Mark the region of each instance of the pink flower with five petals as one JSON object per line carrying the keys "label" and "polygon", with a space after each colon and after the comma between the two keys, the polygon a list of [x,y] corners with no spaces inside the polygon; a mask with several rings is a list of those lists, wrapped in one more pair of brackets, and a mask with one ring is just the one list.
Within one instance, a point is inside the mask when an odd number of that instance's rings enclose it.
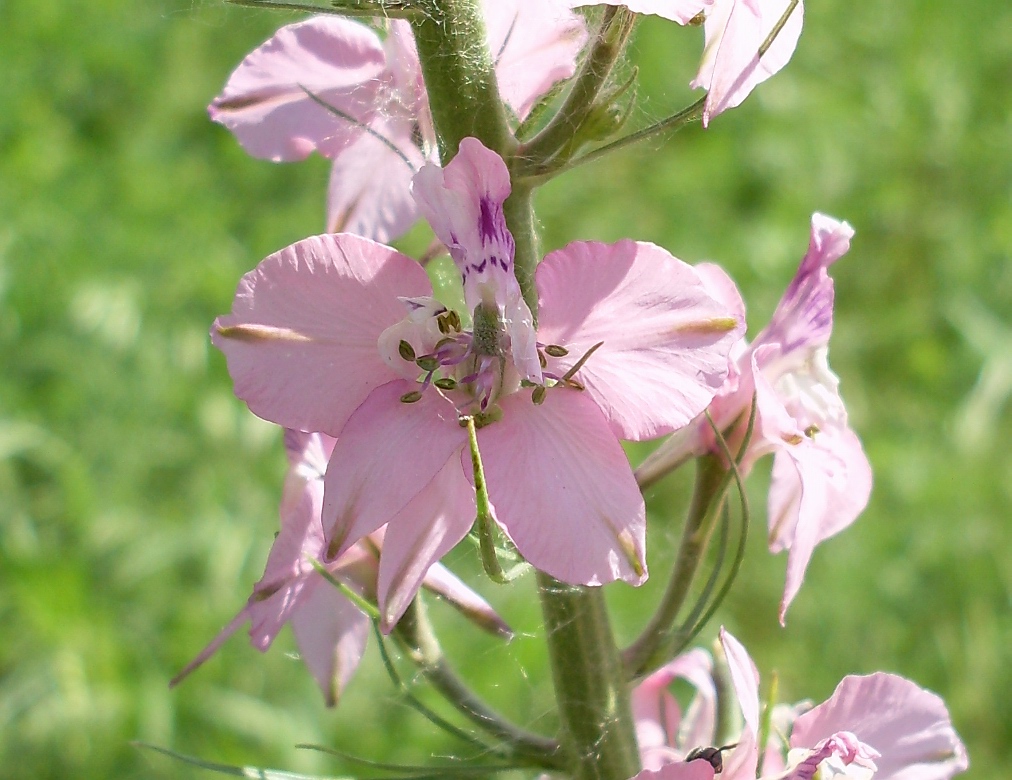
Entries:
{"label": "pink flower with five petals", "polygon": [[211,338],[225,353],[237,393],[257,415],[294,429],[321,431],[338,438],[326,472],[323,522],[330,559],[336,559],[377,528],[388,526],[379,566],[378,597],[384,629],[389,630],[403,612],[428,567],[461,540],[474,523],[476,508],[464,416],[474,416],[494,518],[529,563],[567,583],[597,585],[619,579],[638,584],[646,577],[644,502],[618,439],[654,438],[685,425],[707,405],[727,375],[729,347],[740,338],[744,323],[715,298],[704,278],[657,246],[624,240],[612,245],[578,242],[548,255],[536,271],[540,321],[536,331],[513,274],[513,242],[501,210],[511,188],[505,162],[474,139],[465,139],[456,158],[444,170],[430,165],[415,177],[415,197],[460,268],[470,312],[462,318],[434,301],[426,273],[417,263],[388,247],[347,233],[305,239],[267,258],[241,281],[231,313],[216,320]]}

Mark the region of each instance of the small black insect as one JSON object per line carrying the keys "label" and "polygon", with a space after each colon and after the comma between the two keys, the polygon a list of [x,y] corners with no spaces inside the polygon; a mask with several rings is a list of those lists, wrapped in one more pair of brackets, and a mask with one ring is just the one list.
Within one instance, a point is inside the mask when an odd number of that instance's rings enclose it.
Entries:
{"label": "small black insect", "polygon": [[720,774],[723,769],[722,751],[731,749],[736,747],[737,743],[718,747],[703,747],[695,748],[686,755],[685,760],[686,762],[698,759],[706,760],[713,767],[715,774]]}

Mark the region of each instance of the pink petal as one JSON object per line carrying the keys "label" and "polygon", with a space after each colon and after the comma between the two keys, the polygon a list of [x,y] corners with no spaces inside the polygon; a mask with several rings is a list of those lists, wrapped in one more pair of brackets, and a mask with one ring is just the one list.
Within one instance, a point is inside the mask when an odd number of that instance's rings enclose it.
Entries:
{"label": "pink petal", "polygon": [[244,607],[212,640],[206,647],[169,682],[169,687],[174,687],[211,657],[224,643],[230,637],[249,620],[248,607]]}
{"label": "pink petal", "polygon": [[[328,189],[327,232],[350,232],[382,242],[392,241],[404,234],[419,217],[418,209],[410,194],[411,178],[425,161],[411,136],[412,124],[410,120],[376,120],[370,126],[371,132],[365,132],[334,160]],[[395,145],[400,154],[391,149],[389,144]]]}
{"label": "pink petal", "polygon": [[301,656],[323,693],[328,707],[336,704],[341,692],[356,670],[364,652],[370,629],[370,619],[329,583],[321,582],[303,606],[292,618],[292,627]]}
{"label": "pink petal", "polygon": [[605,4],[613,6],[623,6],[635,13],[656,15],[683,25],[687,23],[706,8],[713,4],[714,0],[569,0],[570,7],[592,6]]}
{"label": "pink petal", "polygon": [[[646,579],[644,504],[623,450],[594,401],[583,392],[560,388],[549,390],[542,405],[533,405],[529,392],[521,391],[500,401],[504,418],[478,431],[478,441],[485,468],[489,496],[499,522],[530,564],[570,584],[599,585],[619,579],[638,585]],[[465,468],[470,455],[464,452]]]}
{"label": "pink petal", "polygon": [[501,157],[485,147],[478,139],[468,137],[461,141],[458,153],[444,169],[428,164],[413,178],[412,193],[436,235],[448,248],[462,276],[466,306],[471,312],[491,294],[502,316],[511,339],[513,360],[524,378],[540,383],[541,379],[531,312],[524,301],[514,273],[514,241],[504,218],[503,204],[511,191],[509,172]]}
{"label": "pink petal", "polygon": [[212,329],[212,342],[225,353],[237,395],[259,416],[290,428],[338,434],[349,416],[371,390],[396,376],[381,360],[376,343],[382,331],[404,318],[404,309],[397,296],[431,296],[431,287],[424,270],[414,261],[388,247],[351,235],[324,235],[302,240],[266,258],[240,281],[231,314],[217,318]]}
{"label": "pink petal", "polygon": [[834,285],[827,272],[828,267],[848,251],[854,232],[850,225],[817,212],[812,218],[809,248],[796,273],[781,299],[769,323],[756,338],[755,344],[778,344],[783,355],[802,353],[827,345],[832,331],[834,298]]}
{"label": "pink petal", "polygon": [[754,663],[741,643],[721,626],[719,636],[737,699],[741,708],[745,723],[745,729],[739,737],[737,746],[725,762],[725,770],[721,777],[727,780],[742,780],[755,778],[758,759],[757,736],[759,732],[759,675]]}
{"label": "pink petal", "polygon": [[721,626],[720,633],[720,640],[727,662],[735,693],[741,707],[746,727],[754,734],[758,734],[759,726],[759,673],[746,649],[731,633]]}
{"label": "pink petal", "polygon": [[[361,132],[361,124],[368,122],[372,116],[385,65],[383,47],[376,34],[365,25],[331,16],[323,16],[283,27],[269,40],[247,56],[230,78],[223,91],[208,108],[211,118],[231,130],[247,152],[254,156],[275,161],[302,159],[315,149],[325,156],[334,156]],[[324,102],[350,117],[353,121],[336,116],[311,98],[307,90]]]}
{"label": "pink petal", "polygon": [[479,627],[491,633],[511,640],[515,634],[511,628],[485,600],[442,564],[436,563],[427,572],[422,583],[425,588],[447,602]]}
{"label": "pink petal", "polygon": [[[642,751],[650,747],[675,746],[678,739],[684,748],[701,747],[713,738],[716,712],[716,692],[712,677],[713,665],[709,654],[697,648],[677,657],[642,680],[633,690],[631,697],[638,742]],[[677,678],[685,679],[697,689],[683,724],[680,708],[667,687]]]}
{"label": "pink petal", "polygon": [[543,0],[533,3],[528,0],[485,0],[484,7],[489,46],[495,63],[500,95],[522,120],[540,97],[556,83],[573,75],[576,68],[576,60],[587,38],[586,26],[582,17],[570,12],[568,0]]}
{"label": "pink petal", "polygon": [[768,502],[768,515],[770,530],[770,548],[772,552],[789,549],[786,583],[780,609],[780,619],[783,624],[787,609],[800,588],[809,561],[816,545],[850,525],[867,505],[872,483],[871,469],[860,443],[855,434],[848,429],[831,428],[820,432],[796,445],[784,444],[775,457]]}
{"label": "pink petal", "polygon": [[715,774],[712,765],[704,759],[697,759],[690,762],[678,762],[665,765],[656,770],[645,769],[629,780],[713,780]]}
{"label": "pink petal", "polygon": [[878,751],[876,780],[945,780],[968,769],[966,749],[953,728],[949,714],[941,698],[910,681],[892,674],[877,673],[866,676],[848,676],[843,679],[829,700],[797,718],[790,742],[792,747],[810,747],[839,731],[852,731],[860,740]]}
{"label": "pink petal", "polygon": [[[456,409],[433,390],[426,391],[416,403],[403,403],[399,399],[419,386],[403,380],[396,380],[374,390],[349,420],[336,445],[326,474],[323,519],[330,551],[338,558],[361,538],[391,521],[429,484],[446,463],[466,443],[466,431],[459,426]],[[385,548],[394,542],[388,529],[384,542]]]}
{"label": "pink petal", "polygon": [[790,59],[800,36],[803,18],[803,3],[799,3],[774,41],[760,61],[758,54],[761,46],[789,5],[789,0],[717,0],[705,21],[706,46],[699,71],[690,86],[709,90],[702,119],[704,128],[714,116],[741,103],[755,87],[780,70]]}
{"label": "pink petal", "polygon": [[476,509],[474,489],[465,477],[458,458],[450,457],[439,472],[388,524],[380,562],[378,593],[382,631],[389,632],[406,610],[431,566],[450,550],[467,534],[474,522]]}
{"label": "pink petal", "polygon": [[611,245],[593,242],[575,242],[547,256],[536,272],[540,303],[538,338],[544,344],[562,344],[570,353],[557,361],[560,373],[566,371],[598,342],[604,342],[575,376],[601,408],[616,434],[625,439],[639,440],[659,436],[683,426],[705,409],[728,375],[728,352],[744,331],[744,322],[712,297],[696,270],[654,245],[626,240]]}

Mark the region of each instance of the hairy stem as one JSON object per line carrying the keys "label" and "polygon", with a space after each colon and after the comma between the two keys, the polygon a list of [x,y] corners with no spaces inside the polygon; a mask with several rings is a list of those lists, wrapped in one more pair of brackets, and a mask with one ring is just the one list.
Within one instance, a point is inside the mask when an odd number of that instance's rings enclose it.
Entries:
{"label": "hairy stem", "polygon": [[505,158],[511,156],[516,144],[508,124],[505,108],[500,101],[493,61],[487,45],[487,37],[480,3],[475,0],[421,0],[417,3],[420,13],[411,20],[439,149],[440,160],[445,165],[457,152],[461,140],[466,137],[476,137],[486,146]]}
{"label": "hairy stem", "polygon": [[566,585],[539,571],[537,577],[551,665],[562,726],[562,743],[570,776],[576,780],[627,780],[639,771],[639,758],[629,699],[629,690],[624,678],[621,662],[610,627],[602,589]]}
{"label": "hairy stem", "polygon": [[534,765],[546,768],[559,768],[561,764],[559,744],[553,740],[525,730],[509,722],[484,703],[455,673],[446,658],[428,620],[421,600],[416,598],[397,625],[395,635],[427,681],[463,715],[486,732],[501,741],[512,755]]}

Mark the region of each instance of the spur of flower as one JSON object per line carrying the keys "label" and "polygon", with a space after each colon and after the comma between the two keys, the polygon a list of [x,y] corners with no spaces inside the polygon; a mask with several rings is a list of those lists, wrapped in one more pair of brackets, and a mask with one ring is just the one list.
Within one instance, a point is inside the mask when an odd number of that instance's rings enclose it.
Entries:
{"label": "spur of flower", "polygon": [[[850,525],[867,505],[873,480],[870,465],[858,438],[848,423],[848,416],[839,392],[839,380],[828,367],[827,357],[833,319],[834,285],[826,269],[848,251],[853,232],[849,224],[818,213],[812,216],[809,248],[769,323],[749,345],[744,340],[733,349],[734,364],[729,379],[708,409],[713,422],[728,435],[732,450],[740,444],[754,394],[756,401],[755,429],[740,468],[746,473],[761,456],[775,455],[768,504],[769,545],[772,552],[789,551],[785,588],[780,607],[780,622],[801,585],[815,546]],[[663,471],[688,456],[720,451],[707,420],[702,419],[657,450],[641,467],[640,478]],[[734,290],[727,288],[723,300],[743,313],[743,305]]]}
{"label": "spur of flower", "polygon": [[[828,700],[820,704],[777,705],[769,715],[770,727],[761,746],[759,676],[754,663],[741,643],[725,629],[720,630],[720,646],[742,717],[740,731],[727,746],[715,744],[717,696],[712,661],[706,652],[698,649],[677,658],[643,680],[632,692],[633,706],[644,769],[635,780],[712,780],[717,771],[721,780],[807,780],[817,777],[862,780],[948,780],[968,768],[966,750],[954,729],[944,702],[935,694],[902,677],[885,673],[845,677]],[[684,714],[667,687],[678,676],[687,680],[697,691]]]}
{"label": "spur of flower", "polygon": [[[321,520],[324,470],[335,443],[332,437],[289,430],[285,432],[285,448],[290,464],[280,508],[281,526],[268,557],[265,572],[243,608],[191,663],[172,680],[173,686],[206,661],[235,632],[248,622],[251,643],[262,652],[267,650],[285,624],[291,624],[300,655],[322,691],[328,705],[334,705],[362,659],[370,629],[370,619],[355,602],[323,577],[313,564],[325,558],[326,548]],[[379,557],[383,539],[382,528],[324,566],[328,575],[367,601],[375,602]],[[512,632],[489,605],[438,562],[424,574],[423,584],[485,630],[508,637]]]}
{"label": "spur of flower", "polygon": [[[412,174],[435,155],[436,140],[418,58],[409,24],[402,20],[388,20],[386,38],[381,38],[371,26],[329,14],[288,25],[246,57],[208,108],[211,118],[231,130],[245,150],[254,156],[278,162],[301,160],[314,151],[333,161],[328,194],[326,230],[354,232],[384,242],[404,233],[419,216],[409,191]],[[560,0],[486,0],[483,6],[490,50],[494,56],[501,97],[520,120],[554,84],[572,75],[578,55],[586,39],[586,24]]]}
{"label": "spur of flower", "polygon": [[388,631],[404,611],[427,569],[467,534],[476,518],[476,495],[466,420],[474,421],[493,520],[528,563],[566,583],[597,585],[620,579],[637,585],[646,578],[644,503],[619,439],[642,440],[669,433],[687,424],[707,406],[728,375],[728,351],[743,333],[743,321],[716,298],[707,279],[657,246],[625,240],[610,245],[579,241],[548,255],[537,269],[538,328],[513,272],[514,243],[502,213],[511,185],[504,161],[470,137],[445,169],[429,165],[414,177],[414,198],[460,269],[468,311],[462,315],[436,302],[423,267],[391,248],[348,233],[307,238],[267,258],[240,282],[231,314],[219,318],[212,328],[212,341],[225,353],[237,395],[259,416],[296,430],[320,431],[337,438],[324,478],[323,524],[329,561],[338,559],[368,534],[387,526],[377,581],[382,627]]}

